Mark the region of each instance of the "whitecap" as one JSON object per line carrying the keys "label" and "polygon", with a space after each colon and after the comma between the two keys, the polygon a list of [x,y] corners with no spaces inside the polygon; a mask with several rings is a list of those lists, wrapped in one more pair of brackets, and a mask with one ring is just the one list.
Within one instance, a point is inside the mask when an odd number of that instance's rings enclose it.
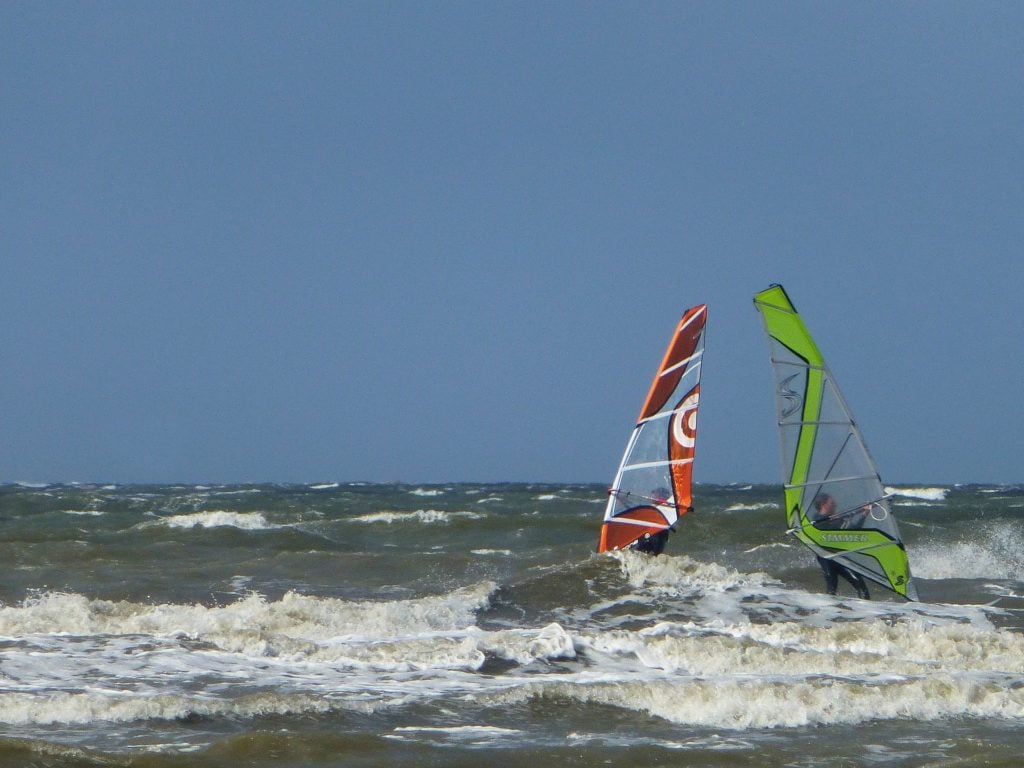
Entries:
{"label": "whitecap", "polygon": [[911,557],[914,575],[930,579],[1024,579],[1024,532],[1019,525],[1012,523],[993,523],[974,528],[971,537],[949,542],[922,544],[911,549]]}
{"label": "whitecap", "polygon": [[918,487],[902,488],[886,486],[884,490],[889,495],[928,501],[942,501],[945,499],[949,489],[941,487]]}
{"label": "whitecap", "polygon": [[422,497],[437,497],[442,495],[446,492],[441,489],[417,488],[409,491],[410,495]]}
{"label": "whitecap", "polygon": [[242,513],[230,511],[216,510],[161,517],[154,521],[142,524],[143,526],[160,525],[172,528],[190,528],[199,527],[203,528],[232,527],[244,530],[267,530],[282,527],[268,523],[262,513],[256,512]]}
{"label": "whitecap", "polygon": [[362,515],[351,518],[351,522],[377,524],[375,523],[397,524],[414,522],[431,524],[442,523],[448,523],[457,518],[479,519],[483,516],[478,513],[467,511],[454,511],[450,512],[440,510],[428,509],[409,512],[394,512],[384,511]]}
{"label": "whitecap", "polygon": [[753,503],[749,504],[739,503],[733,504],[723,510],[726,512],[749,511],[758,511],[768,509],[778,509],[778,504],[771,502],[763,502],[761,503]]}

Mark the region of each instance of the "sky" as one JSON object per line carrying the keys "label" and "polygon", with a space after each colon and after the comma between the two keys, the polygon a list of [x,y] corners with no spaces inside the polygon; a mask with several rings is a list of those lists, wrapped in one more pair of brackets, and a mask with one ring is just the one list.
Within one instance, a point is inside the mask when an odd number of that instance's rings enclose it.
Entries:
{"label": "sky", "polygon": [[1024,5],[1007,2],[158,2],[132,2],[7,2],[0,14],[0,482],[610,482],[670,334],[687,306],[709,304],[694,479],[702,483],[779,482],[780,470],[768,346],[751,296],[772,283],[783,283],[825,355],[887,484],[1024,483],[1022,396],[1024,181]]}

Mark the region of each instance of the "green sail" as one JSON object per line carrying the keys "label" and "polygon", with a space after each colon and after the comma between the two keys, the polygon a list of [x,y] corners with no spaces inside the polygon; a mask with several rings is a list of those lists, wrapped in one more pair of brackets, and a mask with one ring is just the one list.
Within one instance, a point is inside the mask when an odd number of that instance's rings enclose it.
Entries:
{"label": "green sail", "polygon": [[[878,473],[862,437],[822,355],[782,286],[775,285],[755,295],[754,302],[761,314],[769,341],[775,386],[788,531],[820,556],[829,558],[908,599],[918,600],[903,542]],[[838,503],[836,522],[827,529],[815,527],[810,516],[816,496],[827,493]]]}

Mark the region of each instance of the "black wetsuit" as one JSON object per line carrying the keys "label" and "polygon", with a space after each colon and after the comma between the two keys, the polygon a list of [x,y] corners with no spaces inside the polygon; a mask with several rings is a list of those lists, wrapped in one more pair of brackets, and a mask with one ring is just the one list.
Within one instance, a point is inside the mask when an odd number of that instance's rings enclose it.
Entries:
{"label": "black wetsuit", "polygon": [[[861,575],[842,565],[831,560],[817,555],[817,559],[825,578],[826,590],[829,595],[835,595],[837,591],[838,577],[841,576],[853,586],[859,598],[869,600],[870,596],[866,583]],[[863,515],[855,519],[851,518],[824,518],[814,521],[813,524],[817,529],[836,530],[858,527]]]}
{"label": "black wetsuit", "polygon": [[653,534],[646,533],[629,546],[630,549],[647,554],[654,555],[659,555],[663,551],[669,535],[669,529],[664,529]]}
{"label": "black wetsuit", "polygon": [[835,595],[837,591],[838,577],[841,576],[853,586],[859,598],[869,600],[870,596],[867,586],[863,578],[859,574],[832,560],[816,556],[825,578],[826,590],[829,595]]}

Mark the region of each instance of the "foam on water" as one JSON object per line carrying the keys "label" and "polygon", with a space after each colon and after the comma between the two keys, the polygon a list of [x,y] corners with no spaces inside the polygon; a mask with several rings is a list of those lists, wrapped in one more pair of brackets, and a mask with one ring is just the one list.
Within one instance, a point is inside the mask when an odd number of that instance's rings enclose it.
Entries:
{"label": "foam on water", "polygon": [[745,573],[714,563],[701,562],[684,555],[651,557],[628,550],[621,550],[609,554],[619,561],[623,576],[634,587],[647,586],[657,590],[678,593],[682,591],[693,593],[709,591],[721,592],[743,586],[762,586],[771,581],[767,575],[762,573]]}
{"label": "foam on water", "polygon": [[760,503],[739,503],[733,504],[725,508],[725,512],[759,511],[766,509],[779,509],[779,505],[771,502],[764,502]]}
{"label": "foam on water", "polygon": [[[81,595],[46,593],[18,605],[0,608],[0,634],[10,639],[4,653],[5,688],[0,693],[0,722],[15,724],[79,723],[178,718],[194,715],[250,716],[350,709],[369,712],[419,701],[449,701],[462,696],[489,705],[552,699],[609,705],[684,724],[741,730],[907,718],[922,720],[955,717],[1024,718],[1024,690],[1012,683],[1024,673],[1024,636],[992,626],[988,608],[852,601],[787,589],[758,573],[748,574],[683,557],[652,557],[617,552],[622,579],[636,591],[616,597],[618,612],[653,596],[690,601],[692,621],[661,621],[637,629],[603,625],[597,614],[573,628],[558,622],[489,631],[476,626],[476,612],[488,605],[496,585],[483,583],[439,596],[389,601],[350,601],[289,593],[274,602],[253,594],[226,606],[156,605],[91,600]],[[487,658],[502,659],[517,666],[502,675],[480,675]],[[756,620],[756,612],[774,611],[774,622]]]}
{"label": "foam on water", "polygon": [[944,501],[949,489],[941,487],[919,487],[903,488],[887,486],[884,489],[887,494],[900,497],[930,501]]}
{"label": "foam on water", "polygon": [[204,528],[231,527],[243,530],[268,530],[281,527],[269,523],[262,513],[256,512],[241,513],[231,511],[213,510],[200,512],[162,517],[156,520],[141,524],[141,527],[156,525],[172,528],[192,528],[199,527]]}
{"label": "foam on water", "polygon": [[27,599],[19,606],[0,606],[0,636],[14,638],[38,634],[74,635],[79,636],[143,634],[157,636],[181,636],[213,642],[224,649],[258,655],[277,655],[273,642],[290,638],[303,642],[319,642],[340,638],[389,638],[430,631],[462,629],[472,625],[475,611],[485,605],[494,585],[488,582],[453,591],[443,596],[393,601],[351,601],[289,593],[272,602],[255,593],[224,606],[137,603],[95,600],[76,594],[49,592]]}
{"label": "foam on water", "polygon": [[351,522],[373,524],[381,523],[392,524],[414,523],[437,524],[449,523],[457,518],[472,519],[480,519],[484,515],[470,511],[447,511],[429,509],[410,512],[387,512],[383,511],[357,516],[350,519]]}
{"label": "foam on water", "polygon": [[[777,520],[757,511],[778,507],[770,490],[714,489],[713,519],[698,517],[689,534],[656,559],[631,552],[591,555],[604,490],[540,486],[376,487],[353,494],[348,483],[314,496],[306,485],[215,501],[218,489],[132,487],[96,496],[60,486],[26,494],[51,515],[25,515],[18,521],[40,574],[0,606],[0,730],[9,737],[77,743],[100,749],[183,751],[265,727],[264,715],[281,715],[273,725],[301,740],[314,731],[338,733],[444,747],[574,745],[604,760],[610,746],[741,750],[738,762],[758,762],[758,749],[817,737],[816,732],[766,730],[890,720],[905,742],[944,738],[947,730],[991,733],[1024,725],[1024,606],[1005,597],[1024,594],[1024,536],[1008,508],[1021,497],[976,499],[979,514],[962,521],[940,488],[905,488],[896,502],[929,506],[910,520],[915,536],[908,544],[915,576],[932,582],[921,593],[950,603],[911,603],[872,589],[873,601],[823,595],[820,577],[801,545],[779,538]],[[290,530],[312,517],[341,535],[311,551]],[[840,761],[866,761],[860,728],[837,732]],[[131,549],[124,570],[143,575],[141,592],[124,589],[110,560]],[[256,536],[189,533],[223,524],[244,530],[285,529]],[[67,592],[42,591],[21,599],[33,585],[55,584],[54,573],[69,578]],[[984,585],[1003,579],[998,606],[955,604],[989,600]],[[881,763],[904,764],[918,757],[912,744]],[[188,552],[165,576],[160,556]],[[86,559],[80,569],[63,568],[67,553]],[[773,765],[794,764],[794,752],[773,754]],[[67,517],[93,508],[107,511],[107,517]],[[416,509],[418,496],[431,496],[431,509]],[[957,489],[957,502],[975,491]]]}
{"label": "foam on water", "polygon": [[435,497],[442,496],[445,492],[445,490],[433,488],[417,488],[408,492],[412,495],[422,497]]}
{"label": "foam on water", "polygon": [[600,682],[586,686],[562,682],[537,683],[487,697],[489,703],[506,705],[541,698],[550,698],[613,706],[654,715],[677,724],[738,730],[860,723],[872,720],[897,720],[920,721],[962,717],[1019,719],[1024,716],[1024,689],[1006,689],[1005,679],[959,678],[941,673],[927,678],[884,677],[861,680],[832,679],[828,680],[755,679],[743,680],[701,679]]}
{"label": "foam on water", "polygon": [[980,525],[958,541],[934,542],[915,547],[911,550],[913,574],[918,577],[932,579],[995,579],[1024,580],[1024,530],[1018,525],[1007,522]]}

